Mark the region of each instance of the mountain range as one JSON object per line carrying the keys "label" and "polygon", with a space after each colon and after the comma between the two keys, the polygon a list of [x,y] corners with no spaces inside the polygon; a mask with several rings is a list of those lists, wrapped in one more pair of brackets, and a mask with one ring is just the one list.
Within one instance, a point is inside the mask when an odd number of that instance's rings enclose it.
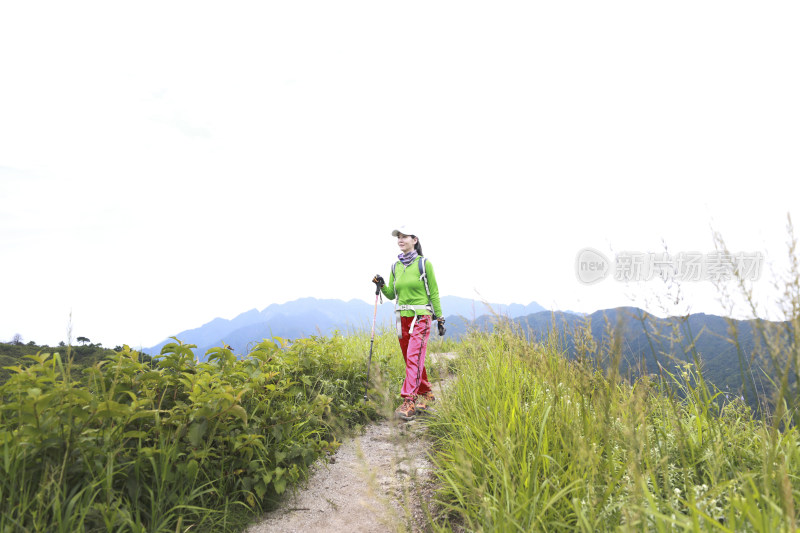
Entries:
{"label": "mountain range", "polygon": [[[249,344],[274,336],[292,339],[313,335],[327,335],[336,330],[344,332],[359,330],[370,330],[375,309],[373,305],[357,299],[347,301],[332,299],[319,299],[308,297],[280,304],[273,304],[260,311],[252,309],[230,319],[216,318],[201,326],[172,335],[185,343],[195,344],[198,348],[195,352],[201,360],[208,349],[226,344],[230,345],[236,353],[245,353]],[[528,304],[494,304],[453,296],[445,296],[440,299],[443,311],[448,320],[475,320],[484,315],[496,314],[513,318],[525,316],[546,310],[534,301]],[[384,300],[377,310],[376,327],[392,327],[394,320],[394,304]],[[158,355],[163,345],[173,341],[168,338],[158,344],[142,351],[151,355]]]}

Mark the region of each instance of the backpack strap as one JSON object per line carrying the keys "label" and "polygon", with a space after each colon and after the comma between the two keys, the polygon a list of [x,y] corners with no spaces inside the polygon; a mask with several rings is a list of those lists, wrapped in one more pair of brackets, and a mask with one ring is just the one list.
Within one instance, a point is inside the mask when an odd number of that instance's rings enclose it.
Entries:
{"label": "backpack strap", "polygon": [[424,256],[420,257],[419,264],[420,278],[424,283],[425,288],[428,300],[428,304],[431,310],[433,320],[437,319],[436,315],[433,309],[429,287],[427,277],[425,265],[426,260]]}

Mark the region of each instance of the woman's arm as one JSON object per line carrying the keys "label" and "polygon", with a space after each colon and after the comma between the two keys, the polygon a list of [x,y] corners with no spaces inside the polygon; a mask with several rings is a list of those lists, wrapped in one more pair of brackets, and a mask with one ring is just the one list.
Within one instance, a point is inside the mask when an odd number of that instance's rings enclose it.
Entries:
{"label": "woman's arm", "polygon": [[384,296],[389,300],[394,300],[396,296],[394,289],[394,273],[393,270],[390,274],[388,283],[387,283],[380,288]]}

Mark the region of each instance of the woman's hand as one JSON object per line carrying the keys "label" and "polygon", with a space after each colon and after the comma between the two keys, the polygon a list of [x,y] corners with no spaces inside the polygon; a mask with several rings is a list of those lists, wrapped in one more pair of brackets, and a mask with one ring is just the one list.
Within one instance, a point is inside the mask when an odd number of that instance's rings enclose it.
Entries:
{"label": "woman's hand", "polygon": [[377,274],[372,280],[372,282],[376,284],[378,289],[379,289],[385,285],[385,282],[381,275]]}

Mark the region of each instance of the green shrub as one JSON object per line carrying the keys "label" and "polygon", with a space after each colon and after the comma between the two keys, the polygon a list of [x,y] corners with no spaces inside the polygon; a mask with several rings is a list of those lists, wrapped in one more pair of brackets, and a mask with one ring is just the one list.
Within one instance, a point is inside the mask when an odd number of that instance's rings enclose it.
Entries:
{"label": "green shrub", "polygon": [[[32,364],[17,367],[0,390],[0,531],[124,531],[235,530],[238,525],[231,522],[232,511],[239,509],[247,514],[260,510],[307,473],[308,466],[323,454],[335,451],[344,432],[377,416],[375,402],[362,403],[365,376],[364,335],[343,338],[338,334],[328,338],[318,337],[288,343],[282,339],[264,340],[240,358],[224,347],[209,350],[206,363],[197,363],[191,346],[176,342],[168,344],[154,361],[146,361],[127,347],[89,368],[84,379],[75,380],[59,354],[27,355]],[[376,377],[396,382],[403,366],[396,340],[384,335],[376,340],[382,354],[374,356]]]}

